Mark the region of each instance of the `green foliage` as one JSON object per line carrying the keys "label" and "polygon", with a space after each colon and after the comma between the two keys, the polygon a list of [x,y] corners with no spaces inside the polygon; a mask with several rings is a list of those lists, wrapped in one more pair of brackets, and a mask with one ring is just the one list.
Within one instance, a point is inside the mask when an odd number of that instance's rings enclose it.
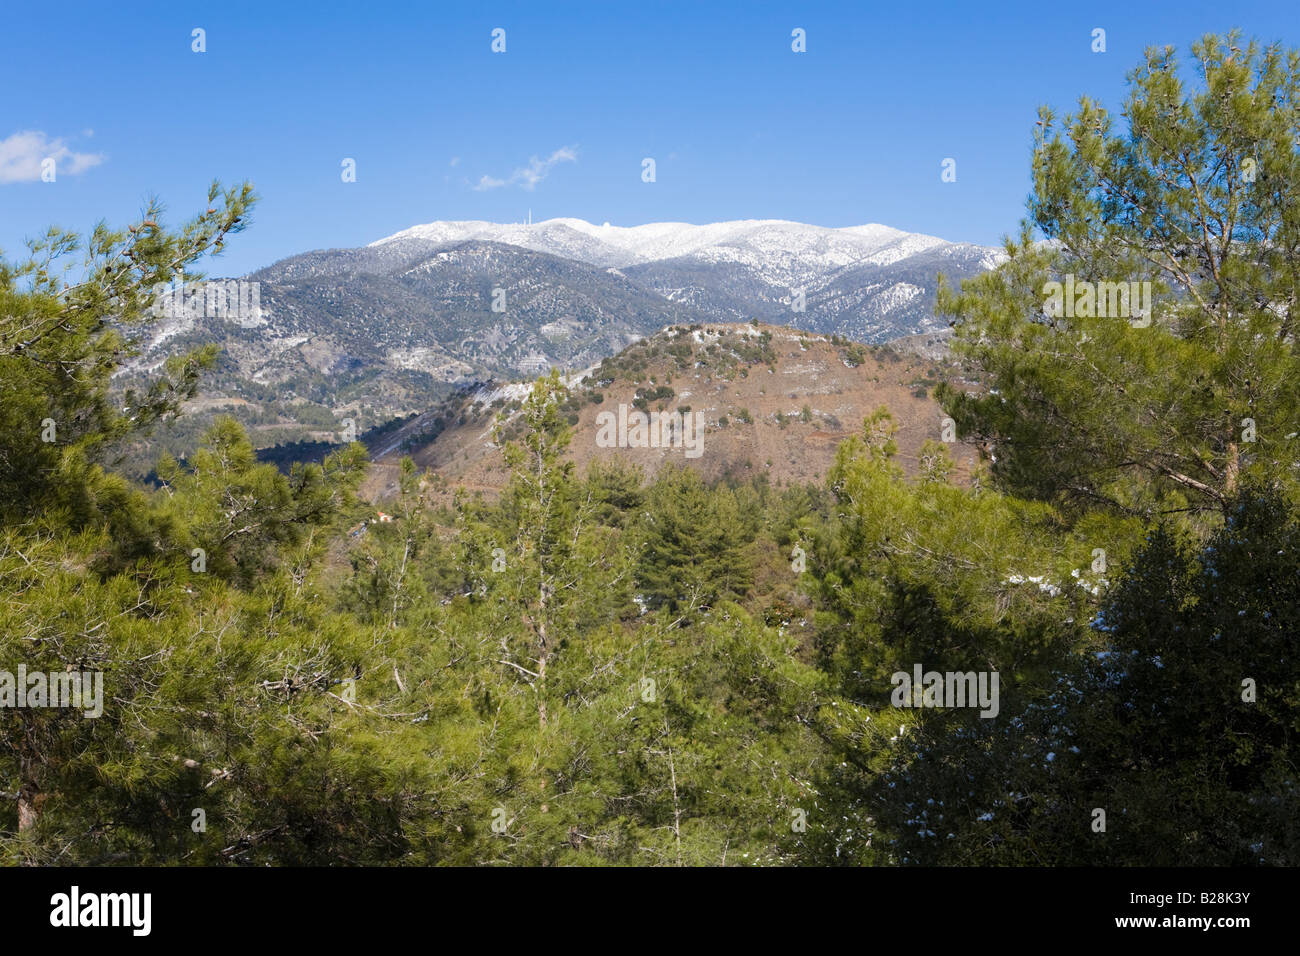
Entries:
{"label": "green foliage", "polygon": [[651,607],[667,606],[671,611],[690,613],[697,608],[712,606],[718,599],[743,594],[752,579],[752,566],[746,550],[756,530],[743,519],[744,511],[737,492],[724,486],[705,487],[695,471],[686,468],[664,469],[647,491],[647,513],[643,523],[644,545],[637,571],[638,587]]}
{"label": "green foliage", "polygon": [[259,463],[245,434],[232,419],[219,420],[194,455],[188,468],[183,469],[173,460],[163,460],[157,469],[167,495],[159,512],[187,531],[178,537],[183,552],[200,547],[206,554],[207,571],[246,586],[275,567],[279,548],[300,544],[308,528],[332,521],[349,499],[363,476],[366,459],[364,448],[357,444],[327,457],[322,465],[297,465],[287,477],[272,465]]}
{"label": "green foliage", "polygon": [[[1080,509],[1102,504],[1122,512],[1151,516],[1185,509],[1213,524],[1243,479],[1293,481],[1300,399],[1292,322],[1300,286],[1300,156],[1294,146],[1300,136],[1300,65],[1294,54],[1250,44],[1241,52],[1235,36],[1207,38],[1192,46],[1202,89],[1185,90],[1172,49],[1150,52],[1133,75],[1125,130],[1113,131],[1111,115],[1088,98],[1059,125],[1051,111],[1043,109],[1034,151],[1030,218],[1001,268],[940,294],[940,307],[957,319],[956,349],[977,366],[989,390],[976,396],[943,385],[938,394],[963,436],[988,441],[996,451],[993,475],[1007,491]],[[1047,314],[1048,283],[1070,276],[1093,283],[1151,283],[1151,315],[1145,320],[1079,304],[1076,316]],[[1034,226],[1052,243],[1034,243]]]}
{"label": "green foliage", "polygon": [[[0,502],[0,516],[9,521],[30,518],[49,508],[63,509],[78,524],[90,523],[99,509],[98,493],[112,483],[99,467],[110,444],[147,430],[160,419],[176,414],[181,404],[195,394],[200,372],[215,363],[215,349],[201,348],[165,362],[161,375],[118,398],[110,394],[110,376],[140,350],[130,331],[147,321],[156,285],[199,277],[189,268],[204,255],[219,252],[227,235],[241,231],[255,199],[248,184],[224,192],[213,182],[207,197],[211,207],[174,233],[161,226],[161,204],[151,201],[139,222],[119,231],[100,223],[86,239],[55,228],[29,244],[29,258],[15,265],[0,260],[0,484],[6,492]],[[78,252],[84,255],[85,276],[70,284],[62,261]]]}
{"label": "green foliage", "polygon": [[[1249,491],[1235,502],[1226,525],[1199,551],[1170,526],[1154,530],[1092,624],[1102,642],[1095,652],[1067,659],[1040,694],[1004,699],[1002,720],[963,722],[958,729],[931,721],[906,739],[858,796],[872,807],[898,858],[914,863],[1116,865],[1293,865],[1297,852],[1297,794],[1288,740],[1300,715],[1296,667],[1287,648],[1297,609],[1297,530],[1295,509],[1268,492]],[[1254,695],[1242,685],[1248,676],[1258,684]],[[1096,827],[1098,810],[1105,812],[1105,830]],[[925,807],[913,795],[926,794]]]}
{"label": "green foliage", "polygon": [[[811,547],[819,656],[839,696],[823,707],[816,727],[836,755],[818,782],[832,819],[848,823],[813,831],[806,860],[825,862],[944,864],[1288,864],[1295,859],[1296,782],[1283,752],[1298,700],[1279,635],[1295,627],[1295,494],[1290,438],[1295,412],[1293,337],[1283,302],[1294,301],[1294,213],[1295,161],[1296,54],[1237,50],[1231,37],[1195,46],[1207,89],[1185,98],[1167,50],[1135,73],[1129,131],[1112,136],[1106,114],[1086,100],[1062,140],[1046,112],[1035,156],[1031,220],[1001,268],[940,297],[958,321],[957,347],[987,388],[979,392],[939,391],[962,436],[988,443],[995,490],[953,488],[947,451],[934,442],[922,447],[920,483],[909,486],[893,463],[889,419],[873,414],[865,437],[843,445],[831,480],[837,516]],[[998,672],[1000,714],[991,720],[963,707],[901,708],[892,700],[890,674],[919,664],[934,671]],[[1070,275],[1093,281],[1151,281],[1155,319],[1045,314],[1045,283]],[[1271,195],[1238,176],[1245,155],[1258,156]],[[1269,672],[1270,699],[1243,700],[1243,679]],[[1055,242],[1032,242],[1031,224]]]}

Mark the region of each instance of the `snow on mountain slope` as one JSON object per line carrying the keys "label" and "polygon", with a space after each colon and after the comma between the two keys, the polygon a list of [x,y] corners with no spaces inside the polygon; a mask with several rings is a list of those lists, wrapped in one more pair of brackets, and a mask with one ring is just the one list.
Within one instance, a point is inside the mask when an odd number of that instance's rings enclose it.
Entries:
{"label": "snow on mountain slope", "polygon": [[364,403],[374,415],[403,414],[456,382],[531,376],[547,368],[581,368],[667,326],[759,322],[870,343],[946,328],[934,312],[939,273],[956,282],[997,265],[1002,250],[906,232],[879,224],[832,228],[771,219],[709,223],[658,222],[626,227],[566,218],[534,223],[434,222],[416,226],[360,248],[311,250],[273,263],[248,277],[261,283],[262,322],[255,327],[207,323],[162,327],[145,361],[158,362],[169,351],[213,341],[226,352],[222,386],[234,392],[250,380],[333,406],[345,400]]}
{"label": "snow on mountain slope", "polygon": [[[670,303],[716,321],[743,321],[755,318],[876,342],[937,327],[932,305],[939,272],[958,280],[996,266],[1006,255],[999,249],[955,242],[877,224],[831,228],[783,220],[743,220],[701,224],[660,222],[624,227],[564,218],[526,224],[497,224],[479,221],[428,223],[399,232],[358,251],[386,259],[412,256],[418,271],[432,267],[432,256],[453,255],[457,246],[490,243],[497,251],[512,248],[522,254],[541,253],[599,268],[640,285]],[[485,248],[483,258],[497,257]]]}
{"label": "snow on mountain slope", "polygon": [[579,219],[565,218],[530,224],[498,224],[479,221],[437,222],[416,226],[370,244],[372,248],[407,240],[421,240],[441,244],[472,240],[492,241],[574,259],[598,266],[618,268],[689,256],[703,263],[735,263],[759,270],[769,281],[780,284],[803,281],[854,264],[886,265],[951,243],[935,237],[909,233],[878,224],[838,228],[829,228],[781,220],[742,220],[699,225],[676,222],[651,223],[632,227],[595,225]]}
{"label": "snow on mountain slope", "polygon": [[[606,267],[626,265],[639,261],[619,248],[573,226],[579,220],[552,220],[530,225],[518,224],[499,224],[481,221],[439,222],[416,226],[370,244],[371,249],[410,240],[422,240],[440,245],[472,240],[496,242]],[[586,223],[581,223],[589,229],[595,228]]]}

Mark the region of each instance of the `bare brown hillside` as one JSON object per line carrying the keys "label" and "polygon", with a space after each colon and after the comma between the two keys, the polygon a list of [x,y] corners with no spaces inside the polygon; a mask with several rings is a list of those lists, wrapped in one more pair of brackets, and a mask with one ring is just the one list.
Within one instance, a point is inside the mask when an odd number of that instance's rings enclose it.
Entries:
{"label": "bare brown hillside", "polygon": [[[918,453],[925,439],[940,439],[942,412],[931,396],[938,380],[958,381],[951,365],[888,346],[872,347],[783,327],[751,324],[704,324],[671,327],[635,344],[596,367],[568,376],[572,391],[564,409],[574,430],[569,453],[580,470],[595,459],[617,456],[652,473],[671,460],[697,468],[707,478],[766,474],[774,486],[823,480],[840,442],[861,430],[864,418],[883,403],[897,420],[898,462],[912,475],[918,469]],[[367,490],[373,499],[395,492],[396,465],[404,453],[441,476],[441,488],[495,493],[507,479],[501,448],[493,440],[493,426],[499,419],[507,441],[517,429],[517,411],[530,385],[484,386],[455,398],[406,425],[380,448]],[[618,415],[621,404],[627,417],[636,411],[693,414],[698,430],[696,458],[681,447],[600,447],[601,424]],[[967,480],[979,453],[974,447],[956,443],[950,446],[957,481]]]}

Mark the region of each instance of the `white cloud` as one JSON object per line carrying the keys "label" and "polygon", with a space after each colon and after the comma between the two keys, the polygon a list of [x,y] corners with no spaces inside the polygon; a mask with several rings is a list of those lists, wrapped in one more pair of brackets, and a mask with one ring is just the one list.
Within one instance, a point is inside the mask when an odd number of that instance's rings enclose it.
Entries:
{"label": "white cloud", "polygon": [[103,154],[78,153],[73,151],[60,139],[51,139],[42,131],[20,131],[0,141],[0,184],[39,181],[41,177],[41,162],[48,158],[54,158],[56,165],[56,173],[62,175],[77,175],[103,162],[105,158]]}
{"label": "white cloud", "polygon": [[484,175],[473,188],[479,191],[515,185],[530,191],[547,176],[553,166],[562,162],[577,162],[577,146],[568,146],[557,149],[546,159],[540,159],[536,156],[531,157],[527,165],[516,169],[506,180]]}
{"label": "white cloud", "polygon": [[458,165],[460,161],[460,156],[456,156],[452,157],[449,163],[449,166],[454,167]]}

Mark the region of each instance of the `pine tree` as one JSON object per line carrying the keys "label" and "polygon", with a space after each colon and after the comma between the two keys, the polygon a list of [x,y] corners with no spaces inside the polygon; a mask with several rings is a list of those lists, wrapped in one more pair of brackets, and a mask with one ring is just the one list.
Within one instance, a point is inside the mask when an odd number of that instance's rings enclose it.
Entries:
{"label": "pine tree", "polygon": [[[19,264],[0,263],[0,517],[17,521],[52,512],[81,527],[111,512],[122,496],[122,486],[101,469],[116,443],[176,414],[181,404],[195,395],[200,373],[215,362],[216,352],[207,347],[170,359],[144,393],[131,390],[116,398],[110,395],[110,378],[140,347],[132,331],[148,320],[157,285],[200,278],[192,266],[205,255],[219,254],[227,237],[244,229],[255,200],[250,184],[223,191],[215,182],[208,191],[208,208],[176,232],[163,226],[161,203],[151,200],[139,222],[119,231],[100,223],[87,238],[54,228],[30,245],[30,256]],[[85,274],[70,285],[62,261],[77,253],[85,254]]]}
{"label": "pine tree", "polygon": [[[1051,110],[1042,109],[1035,143],[1029,217],[1001,268],[941,294],[940,307],[955,317],[958,351],[974,364],[987,390],[975,396],[944,385],[938,394],[964,438],[987,442],[994,452],[993,474],[1005,490],[1082,509],[1100,504],[1127,515],[1182,514],[1218,522],[1242,479],[1294,481],[1300,373],[1293,326],[1300,298],[1300,87],[1300,66],[1294,51],[1245,45],[1234,35],[1207,37],[1192,46],[1200,88],[1185,87],[1173,49],[1151,50],[1133,73],[1121,131],[1107,111],[1088,98],[1059,124]],[[1148,314],[1142,315],[1144,284],[1151,294]]]}
{"label": "pine tree", "polygon": [[639,588],[652,607],[666,606],[671,610],[707,607],[721,599],[742,595],[752,581],[752,562],[746,550],[756,530],[752,513],[743,516],[734,491],[724,486],[706,487],[696,472],[689,468],[665,468],[647,493],[647,516],[643,523],[644,545],[637,572]]}

